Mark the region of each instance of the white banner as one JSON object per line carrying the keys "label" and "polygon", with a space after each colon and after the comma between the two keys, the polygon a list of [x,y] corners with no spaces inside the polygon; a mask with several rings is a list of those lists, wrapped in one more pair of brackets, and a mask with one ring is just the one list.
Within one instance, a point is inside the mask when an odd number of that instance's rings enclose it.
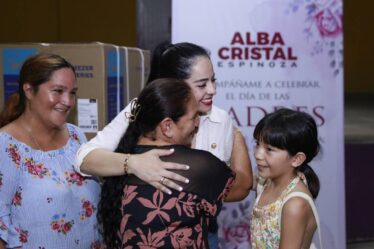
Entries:
{"label": "white banner", "polygon": [[[246,136],[248,145],[252,144],[252,134],[254,126],[264,114],[282,106],[307,112],[314,117],[319,127],[320,140],[322,147],[321,153],[311,164],[319,176],[321,183],[321,190],[316,202],[321,218],[324,248],[331,249],[346,249],[345,230],[344,169],[343,104],[343,63],[342,0],[236,0],[232,1],[222,0],[172,0],[172,37],[173,43],[185,41],[196,43],[208,49],[211,53],[211,57],[217,77],[217,94],[213,103],[229,112],[236,123]],[[253,201],[252,196],[239,203],[226,205],[219,218],[221,248],[249,248],[249,227],[250,211]],[[254,167],[253,148],[250,148],[250,155]]]}

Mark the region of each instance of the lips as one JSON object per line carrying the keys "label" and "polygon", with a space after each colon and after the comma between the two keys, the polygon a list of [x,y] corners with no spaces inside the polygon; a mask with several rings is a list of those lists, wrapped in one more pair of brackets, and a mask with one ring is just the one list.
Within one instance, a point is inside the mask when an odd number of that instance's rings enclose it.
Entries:
{"label": "lips", "polygon": [[269,167],[261,165],[260,165],[257,165],[258,170],[260,171],[265,169]]}
{"label": "lips", "polygon": [[70,109],[62,108],[55,108],[54,110],[58,112],[65,113],[69,112]]}
{"label": "lips", "polygon": [[201,103],[205,105],[210,106],[212,105],[213,101],[212,99],[205,99],[201,100]]}

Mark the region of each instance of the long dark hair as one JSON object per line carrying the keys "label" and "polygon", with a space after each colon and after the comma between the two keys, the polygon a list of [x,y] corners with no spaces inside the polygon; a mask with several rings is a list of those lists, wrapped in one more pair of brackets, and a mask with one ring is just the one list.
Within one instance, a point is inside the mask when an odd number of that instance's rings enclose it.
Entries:
{"label": "long dark hair", "polygon": [[290,109],[283,108],[269,114],[262,118],[256,126],[253,135],[255,139],[280,149],[285,150],[292,156],[297,154],[299,152],[304,152],[306,159],[301,166],[297,167],[297,170],[304,173],[308,184],[308,188],[314,199],[318,196],[320,185],[318,177],[311,167],[308,164],[318,153],[320,149],[320,145],[318,139],[318,134],[315,120],[308,114],[304,112],[295,111]]}
{"label": "long dark hair", "polygon": [[[116,152],[125,153],[133,153],[134,146],[137,144],[138,140],[141,135],[147,136],[152,138],[153,133],[158,125],[164,118],[169,117],[176,123],[187,111],[187,103],[194,97],[188,84],[183,81],[172,79],[159,79],[152,82],[145,87],[140,94],[136,103],[133,102],[130,118],[132,119],[126,132],[120,141]],[[114,177],[108,177],[104,179],[98,211],[98,219],[102,226],[102,232],[107,248],[122,248],[121,237],[119,233],[120,223],[122,218],[121,203],[124,185],[126,176],[116,176]]]}
{"label": "long dark hair", "polygon": [[58,70],[64,68],[70,68],[75,74],[75,70],[73,65],[60,56],[55,54],[41,53],[29,58],[24,62],[22,66],[20,71],[18,91],[10,96],[0,114],[0,127],[2,127],[16,119],[25,111],[26,105],[26,99],[23,87],[25,83],[29,83],[31,85],[33,93],[36,94],[41,84],[45,83],[51,79],[53,73]]}
{"label": "long dark hair", "polygon": [[191,43],[185,42],[173,44],[167,43],[160,43],[154,50],[152,54],[151,69],[148,81],[149,82],[159,78],[173,78],[183,80],[189,79],[191,73],[191,69],[195,62],[195,58],[202,56],[210,59],[209,55],[206,49],[198,45]]}

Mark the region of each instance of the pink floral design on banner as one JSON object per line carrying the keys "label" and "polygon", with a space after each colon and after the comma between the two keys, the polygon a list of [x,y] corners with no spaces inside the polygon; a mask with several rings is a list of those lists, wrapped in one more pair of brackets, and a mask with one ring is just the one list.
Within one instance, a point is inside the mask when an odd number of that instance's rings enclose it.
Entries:
{"label": "pink floral design on banner", "polygon": [[6,152],[7,150],[8,154],[12,159],[12,160],[16,165],[16,167],[19,167],[20,163],[20,156],[18,151],[18,147],[14,144],[9,144],[7,147]]}
{"label": "pink floral design on banner", "polygon": [[249,224],[242,222],[235,226],[227,227],[223,228],[224,234],[224,239],[227,241],[233,241],[236,243],[250,242],[250,229]]}
{"label": "pink floral design on banner", "polygon": [[45,166],[41,163],[42,164],[36,164],[33,158],[26,158],[25,161],[25,165],[27,170],[30,174],[39,178],[42,179],[46,176],[50,176],[50,173],[48,169],[44,167]]}
{"label": "pink floral design on banner", "polygon": [[67,234],[71,229],[74,224],[74,220],[68,221],[65,220],[66,216],[66,214],[62,214],[62,215],[57,214],[52,217],[53,221],[50,223],[51,227],[51,229],[58,232],[58,233]]}
{"label": "pink floral design on banner", "polygon": [[304,34],[308,43],[312,45],[310,56],[318,56],[322,55],[327,56],[329,62],[328,66],[331,70],[333,75],[336,76],[343,74],[343,42],[341,38],[343,31],[343,15],[342,0],[294,0],[290,2],[288,11],[285,12],[291,14],[300,11],[304,11],[306,15],[305,22],[305,27],[303,31]]}
{"label": "pink floral design on banner", "polygon": [[321,36],[324,37],[334,37],[342,33],[342,27],[339,25],[343,22],[342,21],[337,19],[342,17],[337,17],[332,13],[330,9],[324,9],[315,15],[316,24]]}

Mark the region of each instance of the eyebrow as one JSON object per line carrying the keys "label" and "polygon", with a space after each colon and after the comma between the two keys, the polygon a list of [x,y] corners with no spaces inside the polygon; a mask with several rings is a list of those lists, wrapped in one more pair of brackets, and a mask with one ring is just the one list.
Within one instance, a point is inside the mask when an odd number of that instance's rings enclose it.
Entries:
{"label": "eyebrow", "polygon": [[[55,84],[57,85],[53,85],[52,87],[56,87],[64,89],[67,89],[67,87],[63,85],[59,84]],[[75,91],[78,91],[78,87],[75,87],[71,90]]]}
{"label": "eyebrow", "polygon": [[[199,79],[195,81],[193,81],[193,83],[197,83],[204,82],[209,80],[209,77],[205,78]],[[215,78],[215,74],[214,72],[211,78],[214,79]]]}
{"label": "eyebrow", "polygon": [[205,82],[209,80],[209,78],[204,78],[200,79],[192,82],[195,83]]}

